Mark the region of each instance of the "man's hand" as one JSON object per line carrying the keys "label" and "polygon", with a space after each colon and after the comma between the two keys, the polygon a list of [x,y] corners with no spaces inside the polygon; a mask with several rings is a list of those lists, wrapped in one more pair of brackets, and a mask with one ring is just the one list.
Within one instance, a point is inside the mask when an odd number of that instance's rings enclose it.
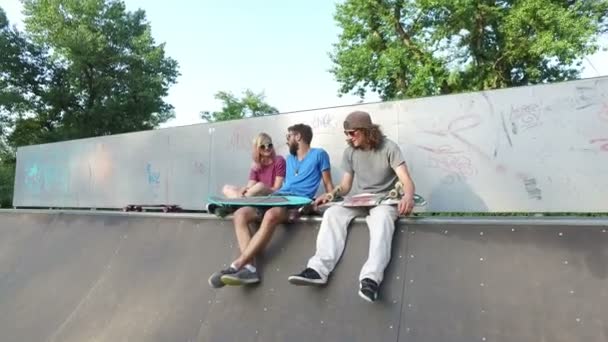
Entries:
{"label": "man's hand", "polygon": [[328,202],[330,197],[330,193],[326,193],[322,195],[315,199],[314,203],[314,207],[315,209],[320,205]]}
{"label": "man's hand", "polygon": [[399,215],[409,215],[412,211],[414,207],[414,201],[413,196],[406,194],[404,194],[404,195],[401,199],[398,205],[398,209]]}

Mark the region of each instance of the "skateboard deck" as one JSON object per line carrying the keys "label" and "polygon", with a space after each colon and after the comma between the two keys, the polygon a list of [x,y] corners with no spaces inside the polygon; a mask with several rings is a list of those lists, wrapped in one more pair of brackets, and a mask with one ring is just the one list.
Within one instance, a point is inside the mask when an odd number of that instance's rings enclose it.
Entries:
{"label": "skateboard deck", "polygon": [[276,207],[299,208],[310,204],[312,200],[306,197],[275,195],[268,196],[256,196],[252,197],[230,198],[219,196],[210,196],[208,199],[207,211],[212,214],[222,217],[227,215],[231,210],[235,210],[241,207],[251,206],[252,207]]}
{"label": "skateboard deck", "polygon": [[[358,208],[373,207],[379,205],[398,205],[403,195],[403,187],[401,183],[397,182],[392,190],[385,194],[381,194],[365,193],[352,196],[348,196],[341,198],[335,195],[341,191],[340,186],[336,187],[333,192],[329,194],[329,202],[319,206],[319,211],[322,212],[332,205],[339,205],[345,207]],[[417,194],[414,194],[414,208],[421,207],[426,205],[426,200],[421,196]]]}
{"label": "skateboard deck", "polygon": [[158,205],[152,204],[129,204],[123,208],[123,212],[130,212],[134,211],[137,212],[141,212],[149,210],[153,211],[157,211],[159,210],[165,213],[172,212],[177,212],[181,211],[180,205],[170,204],[162,204]]}
{"label": "skateboard deck", "polygon": [[[398,205],[400,198],[391,196],[384,194],[373,194],[365,193],[352,196],[348,196],[343,198],[336,198],[331,201],[324,204],[318,207],[323,207],[335,205],[340,205],[346,207],[373,207],[379,205]],[[415,193],[414,198],[414,207],[420,207],[426,205],[426,200],[421,196]]]}

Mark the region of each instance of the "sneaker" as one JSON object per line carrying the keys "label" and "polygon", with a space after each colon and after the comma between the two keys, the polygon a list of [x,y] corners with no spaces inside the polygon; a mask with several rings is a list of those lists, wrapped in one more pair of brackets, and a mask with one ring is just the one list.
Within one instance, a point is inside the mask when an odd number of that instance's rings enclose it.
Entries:
{"label": "sneaker", "polygon": [[360,285],[360,289],[358,293],[360,297],[369,302],[374,302],[378,297],[378,284],[373,280],[369,278],[365,278],[361,281]]}
{"label": "sneaker", "polygon": [[206,209],[209,214],[215,215],[221,218],[224,218],[230,214],[234,212],[235,211],[231,208],[219,206],[215,204],[207,204]]}
{"label": "sneaker", "polygon": [[260,282],[260,279],[256,270],[254,273],[245,267],[243,268],[235,273],[227,274],[221,276],[221,280],[224,284],[232,286],[237,286],[256,283]]}
{"label": "sneaker", "polygon": [[287,222],[290,223],[294,223],[300,218],[301,214],[302,213],[298,210],[297,209],[293,210],[288,210],[288,215]]}
{"label": "sneaker", "polygon": [[318,272],[311,268],[307,268],[300,273],[287,278],[289,282],[295,285],[324,285],[327,281],[326,279],[322,279]]}
{"label": "sneaker", "polygon": [[209,285],[214,288],[220,288],[224,286],[225,285],[221,279],[222,276],[228,274],[233,274],[237,272],[238,270],[232,267],[229,267],[229,268],[213,273],[208,280]]}

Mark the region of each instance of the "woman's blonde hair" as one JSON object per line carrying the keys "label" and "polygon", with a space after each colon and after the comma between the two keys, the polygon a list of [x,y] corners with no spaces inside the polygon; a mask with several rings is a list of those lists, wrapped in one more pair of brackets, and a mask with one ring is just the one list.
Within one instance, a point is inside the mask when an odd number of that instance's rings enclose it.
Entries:
{"label": "woman's blonde hair", "polygon": [[[253,145],[252,158],[257,168],[261,167],[261,162],[262,154],[261,156],[260,146],[263,144],[272,144],[272,138],[268,134],[264,133],[259,133],[253,141]],[[271,151],[270,158],[274,160],[276,154],[274,148]]]}

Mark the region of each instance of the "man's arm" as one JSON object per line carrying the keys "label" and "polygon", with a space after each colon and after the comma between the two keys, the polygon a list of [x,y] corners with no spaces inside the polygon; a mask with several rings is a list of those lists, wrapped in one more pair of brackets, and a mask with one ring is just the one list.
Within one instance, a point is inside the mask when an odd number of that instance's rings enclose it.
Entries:
{"label": "man's arm", "polygon": [[322,172],[322,178],[324,186],[326,193],[333,191],[333,187],[334,188],[331,174],[330,169],[329,169]]}
{"label": "man's arm", "polygon": [[414,205],[414,200],[415,186],[410,176],[409,172],[405,163],[402,163],[394,169],[395,172],[399,180],[403,186],[403,196],[398,206],[399,214],[402,215],[404,214],[409,215],[413,209]]}
{"label": "man's arm", "polygon": [[[353,178],[352,174],[351,174],[347,172],[343,175],[341,182],[339,186],[341,190],[334,195],[338,196],[343,196],[347,194],[350,190],[352,186]],[[331,190],[327,191],[324,195],[320,196],[316,199],[315,204],[316,205],[322,204],[328,202],[329,198],[328,197],[329,193],[333,191],[333,187]],[[327,187],[326,190],[328,190]]]}

